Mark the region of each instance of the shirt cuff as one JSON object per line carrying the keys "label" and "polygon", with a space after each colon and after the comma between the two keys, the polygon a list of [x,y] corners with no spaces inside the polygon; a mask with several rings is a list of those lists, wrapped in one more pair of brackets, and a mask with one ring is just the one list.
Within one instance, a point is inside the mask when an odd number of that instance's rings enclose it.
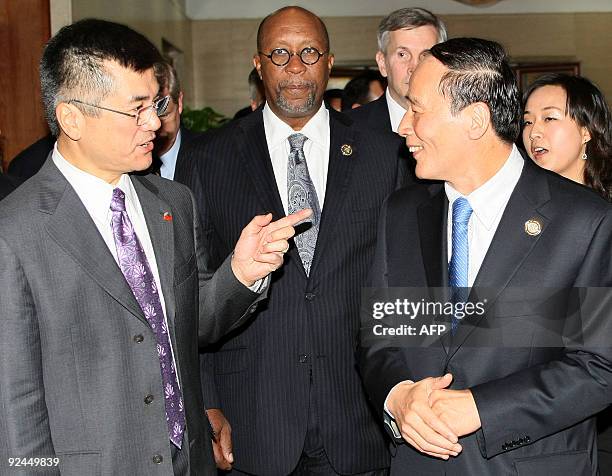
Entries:
{"label": "shirt cuff", "polygon": [[248,287],[249,290],[256,293],[261,294],[266,288],[269,282],[270,275],[268,275],[264,278],[262,278],[256,281],[253,285]]}

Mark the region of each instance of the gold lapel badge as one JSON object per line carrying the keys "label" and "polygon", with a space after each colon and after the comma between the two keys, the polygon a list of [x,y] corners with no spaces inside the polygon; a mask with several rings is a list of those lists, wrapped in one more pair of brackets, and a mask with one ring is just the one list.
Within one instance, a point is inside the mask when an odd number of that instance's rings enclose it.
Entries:
{"label": "gold lapel badge", "polygon": [[173,217],[172,216],[169,212],[164,212],[163,215],[163,219],[166,221],[172,221]]}
{"label": "gold lapel badge", "polygon": [[341,151],[342,155],[347,156],[351,156],[353,152],[351,145],[347,144],[343,144],[341,147]]}
{"label": "gold lapel badge", "polygon": [[540,234],[542,230],[542,226],[540,222],[536,219],[530,219],[525,222],[525,231],[528,235],[532,236],[536,236]]}

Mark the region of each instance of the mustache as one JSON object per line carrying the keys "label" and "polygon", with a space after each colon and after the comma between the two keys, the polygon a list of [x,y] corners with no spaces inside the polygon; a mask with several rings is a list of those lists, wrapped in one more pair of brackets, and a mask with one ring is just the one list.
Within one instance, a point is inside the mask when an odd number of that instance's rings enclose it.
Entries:
{"label": "mustache", "polygon": [[301,87],[311,89],[315,89],[316,85],[314,81],[306,80],[283,80],[278,83],[278,89],[282,89],[290,87]]}

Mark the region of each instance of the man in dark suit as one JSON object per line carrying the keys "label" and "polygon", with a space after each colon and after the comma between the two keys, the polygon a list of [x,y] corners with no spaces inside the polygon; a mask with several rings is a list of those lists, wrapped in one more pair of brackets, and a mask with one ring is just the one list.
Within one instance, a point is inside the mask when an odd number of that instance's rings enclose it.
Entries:
{"label": "man in dark suit", "polygon": [[378,47],[376,59],[380,73],[387,78],[388,83],[386,91],[380,98],[364,106],[347,113],[358,123],[376,130],[391,130],[397,133],[399,124],[408,106],[405,98],[407,91],[410,76],[417,64],[421,53],[437,43],[447,39],[446,28],[443,21],[427,10],[420,8],[405,8],[392,12],[381,21],[377,33]]}
{"label": "man in dark suit", "polygon": [[[366,318],[362,332],[361,369],[371,398],[398,440],[408,444],[398,446],[391,465],[391,474],[433,475],[516,474],[595,475],[597,470],[595,414],[612,402],[612,322],[609,318],[612,277],[612,206],[584,188],[525,161],[513,144],[520,130],[519,94],[516,81],[501,45],[486,40],[458,38],[433,46],[413,73],[407,97],[410,107],[400,130],[416,160],[417,177],[444,181],[444,185],[416,186],[393,193],[383,207],[372,274],[373,288],[429,288],[433,296],[439,294],[434,288],[450,286],[451,321],[444,336],[423,343],[413,336],[387,340]],[[482,306],[483,311],[460,320],[459,305],[466,309],[467,304]],[[434,318],[421,314],[414,323],[429,324]]]}
{"label": "man in dark suit", "polygon": [[255,217],[244,230],[233,252],[213,275],[192,196],[187,188],[154,175],[131,176],[127,173],[150,167],[153,141],[168,99],[160,97],[152,66],[161,59],[158,51],[146,38],[124,26],[100,20],[84,20],[61,29],[46,46],[41,63],[42,90],[49,127],[58,139],[52,155],[35,176],[0,203],[0,347],[4,353],[0,370],[0,474],[6,474],[19,467],[48,474],[74,475],[159,475],[216,474],[202,403],[198,356],[198,337],[209,344],[240,324],[263,294],[258,293],[271,272],[279,266],[293,231],[291,224],[308,216],[307,211],[271,224],[271,216]]}
{"label": "man in dark suit", "polygon": [[189,143],[199,135],[183,126],[181,122],[181,116],[183,109],[183,92],[175,68],[166,61],[155,65],[155,74],[160,87],[160,96],[170,96],[170,101],[166,111],[160,118],[161,126],[156,133],[154,143],[152,171],[167,179],[173,180],[180,155],[180,151],[187,147]]}
{"label": "man in dark suit", "polygon": [[[267,101],[265,107],[193,143],[185,162],[190,168],[176,178],[185,177],[195,194],[204,222],[204,232],[217,265],[238,237],[240,220],[255,212],[271,211],[275,218],[307,205],[315,209],[311,222],[304,224],[286,256],[287,263],[281,274],[271,278],[269,299],[248,324],[223,341],[222,345],[203,359],[202,377],[215,383],[216,393],[208,391],[204,401],[220,441],[221,466],[228,468],[233,460],[235,471],[256,474],[385,474],[389,459],[382,431],[367,404],[354,357],[359,321],[358,313],[360,291],[372,258],[378,211],[384,198],[404,180],[393,145],[379,135],[356,127],[348,117],[325,108],[322,99],[333,62],[326,27],[313,13],[298,7],[285,7],[265,18],[259,28],[255,65],[264,82]],[[232,428],[233,451],[229,444],[228,420]]]}

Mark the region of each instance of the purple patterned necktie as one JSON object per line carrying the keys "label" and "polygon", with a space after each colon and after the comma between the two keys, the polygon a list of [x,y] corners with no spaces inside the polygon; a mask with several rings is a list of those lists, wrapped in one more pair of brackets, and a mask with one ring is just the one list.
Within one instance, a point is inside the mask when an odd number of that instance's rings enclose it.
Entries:
{"label": "purple patterned necktie", "polygon": [[166,417],[170,441],[180,449],[185,428],[185,418],[181,391],[179,387],[175,367],[173,362],[168,330],[153,275],[145,254],[126,211],[124,193],[118,188],[114,188],[110,208],[112,212],[112,219],[111,224],[120,268],[148,322],[155,334],[164,390]]}

